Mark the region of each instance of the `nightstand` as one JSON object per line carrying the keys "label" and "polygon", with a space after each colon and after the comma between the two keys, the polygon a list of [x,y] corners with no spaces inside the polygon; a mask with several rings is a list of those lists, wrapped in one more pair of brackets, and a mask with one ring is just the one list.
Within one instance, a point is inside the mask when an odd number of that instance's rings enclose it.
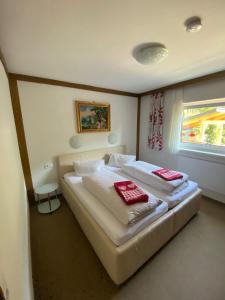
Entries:
{"label": "nightstand", "polygon": [[[35,191],[38,200],[38,204],[37,208],[39,213],[46,214],[51,213],[59,208],[61,204],[59,198],[58,200],[57,194],[58,184],[56,183],[49,183],[36,188]],[[41,203],[40,199],[40,195],[48,195],[48,201]],[[50,197],[53,192],[55,194],[55,198],[54,199],[50,199]]]}

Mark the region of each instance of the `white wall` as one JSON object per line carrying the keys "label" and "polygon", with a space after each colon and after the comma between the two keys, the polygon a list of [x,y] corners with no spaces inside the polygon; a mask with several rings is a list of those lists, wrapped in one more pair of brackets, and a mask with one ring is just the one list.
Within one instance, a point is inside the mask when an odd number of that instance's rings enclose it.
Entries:
{"label": "white wall", "polygon": [[8,290],[10,300],[28,300],[33,299],[30,267],[29,223],[26,191],[19,153],[15,127],[8,84],[8,80],[1,62],[0,63],[0,155],[0,233],[0,284],[6,295]]}
{"label": "white wall", "polygon": [[[158,165],[172,168],[186,172],[190,175],[192,179],[198,182],[203,189],[204,194],[219,201],[225,202],[225,164],[206,161],[183,156],[178,154],[171,154],[167,146],[161,151],[154,151],[149,149],[147,145],[149,110],[150,106],[149,103],[150,97],[147,96],[142,99],[141,116],[140,154],[140,159],[151,162]],[[197,84],[184,88],[183,93],[184,101],[202,100],[225,97],[225,79],[207,81],[201,84]],[[166,146],[169,136],[170,124],[172,117],[172,103],[175,97],[175,90],[168,90],[165,95],[165,111],[164,134],[164,139]]]}
{"label": "white wall", "polygon": [[48,162],[55,162],[55,158],[60,154],[86,150],[110,146],[107,140],[108,133],[88,133],[80,134],[82,142],[82,147],[76,150],[70,147],[69,140],[76,132],[76,127],[75,100],[81,100],[101,102],[108,102],[111,106],[111,126],[112,132],[116,132],[119,137],[118,144],[126,144],[129,153],[135,153],[136,145],[136,117],[137,99],[132,97],[127,97],[107,94],[49,85],[23,82],[19,82],[19,92],[24,125],[32,176],[34,187],[47,182],[57,181],[57,169],[55,164],[53,169],[44,169],[44,164]]}

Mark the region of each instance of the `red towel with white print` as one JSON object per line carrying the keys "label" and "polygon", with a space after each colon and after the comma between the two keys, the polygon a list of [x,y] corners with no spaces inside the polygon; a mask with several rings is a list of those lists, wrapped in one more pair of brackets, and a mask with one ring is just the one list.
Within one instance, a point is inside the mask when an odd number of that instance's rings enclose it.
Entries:
{"label": "red towel with white print", "polygon": [[140,202],[148,202],[148,200],[149,196],[134,183],[131,181],[122,181],[120,182],[115,182],[114,185],[116,191],[125,203],[128,205],[134,204]]}
{"label": "red towel with white print", "polygon": [[176,171],[166,168],[162,168],[154,171],[151,172],[154,174],[162,178],[167,181],[170,181],[183,178],[183,175],[180,173]]}

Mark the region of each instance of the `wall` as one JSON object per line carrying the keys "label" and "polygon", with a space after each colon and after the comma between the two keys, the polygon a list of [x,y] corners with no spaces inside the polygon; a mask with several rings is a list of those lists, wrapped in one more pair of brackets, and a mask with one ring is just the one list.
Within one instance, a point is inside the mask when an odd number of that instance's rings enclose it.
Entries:
{"label": "wall", "polygon": [[15,127],[8,84],[8,80],[2,65],[0,61],[0,147],[1,151],[0,160],[0,195],[1,193],[0,203],[0,285],[3,289],[5,294],[9,294],[8,299],[15,300],[28,300],[33,299],[30,266],[29,223],[27,200],[26,192],[21,164]]}
{"label": "wall", "polygon": [[[76,150],[70,147],[69,140],[76,132],[76,118],[74,100],[83,100],[101,102],[108,102],[111,106],[111,126],[112,132],[116,132],[119,137],[118,144],[126,144],[129,153],[135,153],[136,143],[136,116],[137,100],[136,98],[120,96],[81,90],[70,88],[33,83],[23,82],[19,82],[18,85],[23,119],[30,163],[33,183],[35,187],[44,183],[57,180],[57,166],[55,162],[57,156],[64,153],[68,153],[110,146],[107,141],[108,133],[91,133],[79,134],[82,141],[82,147]],[[44,164],[50,162],[54,162],[54,169],[44,169]]]}
{"label": "wall", "polygon": [[[225,176],[225,164],[217,163],[183,156],[180,154],[172,154],[169,150],[167,145],[170,132],[170,126],[172,118],[172,104],[175,99],[176,90],[170,90],[165,93],[165,111],[164,134],[164,144],[166,145],[164,150],[159,152],[157,151],[150,150],[147,145],[148,127],[149,104],[150,96],[142,97],[141,118],[140,152],[140,159],[151,162],[151,163],[172,168],[186,172],[190,175],[193,180],[198,182],[203,189],[204,194],[212,198],[225,203],[225,186],[224,182]],[[197,84],[183,88],[183,98],[185,102],[197,100],[202,100],[225,97],[225,79],[206,81],[201,84]]]}

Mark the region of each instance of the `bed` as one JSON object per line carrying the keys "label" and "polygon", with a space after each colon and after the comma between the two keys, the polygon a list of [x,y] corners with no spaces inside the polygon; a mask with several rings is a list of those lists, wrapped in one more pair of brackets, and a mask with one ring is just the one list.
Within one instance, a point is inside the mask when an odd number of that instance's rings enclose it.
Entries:
{"label": "bed", "polygon": [[[62,192],[67,202],[74,214],[82,229],[95,251],[100,260],[111,278],[116,284],[120,284],[127,280],[132,275],[152,256],[164,245],[198,212],[200,207],[201,191],[199,188],[184,200],[173,208],[165,212],[163,207],[160,211],[161,215],[158,219],[149,221],[149,225],[139,228],[135,233],[127,237],[122,242],[115,238],[114,240],[109,237],[109,233],[104,230],[99,222],[96,222],[96,218],[91,211],[86,208],[82,199],[85,195],[77,193],[73,190],[64,177],[64,175],[73,171],[72,161],[77,160],[100,159],[104,158],[107,164],[110,153],[126,153],[126,146],[117,146],[113,147],[62,155],[58,156],[58,169],[60,180],[60,184]],[[95,211],[99,211],[96,207]]]}

